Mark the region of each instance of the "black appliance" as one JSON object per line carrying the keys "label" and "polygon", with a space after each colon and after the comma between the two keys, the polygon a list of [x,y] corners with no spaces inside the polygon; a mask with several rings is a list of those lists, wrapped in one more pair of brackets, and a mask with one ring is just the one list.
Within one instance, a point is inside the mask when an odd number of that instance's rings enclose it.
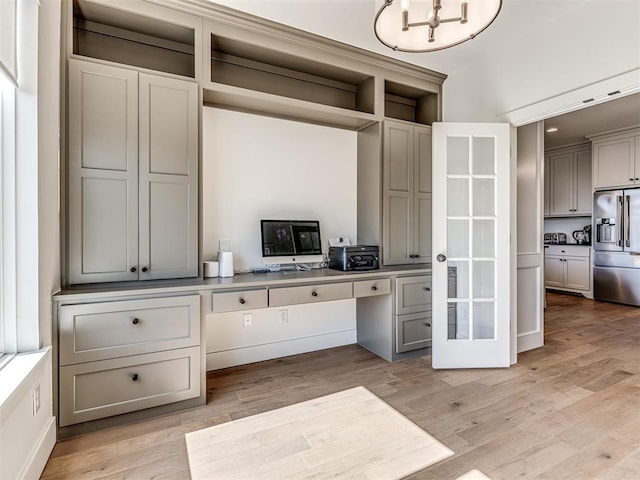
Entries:
{"label": "black appliance", "polygon": [[374,270],[379,268],[379,246],[355,245],[348,246],[337,246],[329,248],[329,268],[344,271],[357,271]]}

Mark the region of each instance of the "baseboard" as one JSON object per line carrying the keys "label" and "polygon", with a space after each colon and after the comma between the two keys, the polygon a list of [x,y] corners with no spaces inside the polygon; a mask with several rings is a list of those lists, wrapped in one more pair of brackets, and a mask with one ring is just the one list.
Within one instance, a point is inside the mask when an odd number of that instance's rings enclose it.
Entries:
{"label": "baseboard", "polygon": [[356,343],[356,329],[296,339],[216,352],[207,353],[206,357],[207,371],[214,370],[292,355],[352,344]]}
{"label": "baseboard", "polygon": [[56,442],[56,419],[52,416],[48,421],[46,426],[37,441],[26,463],[23,471],[18,478],[26,480],[39,479],[44,469]]}

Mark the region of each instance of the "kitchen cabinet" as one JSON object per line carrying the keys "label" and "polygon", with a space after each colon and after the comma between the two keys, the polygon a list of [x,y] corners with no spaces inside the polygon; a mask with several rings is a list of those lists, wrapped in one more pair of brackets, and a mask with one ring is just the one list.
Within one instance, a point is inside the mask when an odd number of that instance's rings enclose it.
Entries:
{"label": "kitchen cabinet", "polygon": [[545,215],[552,216],[590,215],[592,210],[592,195],[591,172],[592,167],[590,146],[586,144],[576,147],[567,147],[546,152],[548,168],[548,186],[549,190],[548,199],[548,213],[545,207]]}
{"label": "kitchen cabinet", "polygon": [[431,319],[432,315],[431,292],[431,276],[423,276],[401,277],[396,279],[395,323],[396,327],[396,354],[431,346]]}
{"label": "kitchen cabinet", "polygon": [[138,72],[131,69],[70,59],[69,66],[68,283],[73,284],[197,276],[198,168],[198,91],[196,82]]}
{"label": "kitchen cabinet", "polygon": [[590,247],[565,245],[551,245],[545,248],[546,252],[545,257],[545,286],[551,288],[572,291],[591,291],[591,286]]}
{"label": "kitchen cabinet", "polygon": [[589,138],[592,140],[594,188],[602,188],[635,186],[640,185],[640,129],[633,129],[613,134],[593,136]]}
{"label": "kitchen cabinet", "polygon": [[383,234],[382,253],[383,265],[393,265],[430,262],[431,257],[431,217],[432,201],[431,172],[432,168],[431,145],[431,127],[388,120],[385,120],[383,135],[383,207],[382,216]]}

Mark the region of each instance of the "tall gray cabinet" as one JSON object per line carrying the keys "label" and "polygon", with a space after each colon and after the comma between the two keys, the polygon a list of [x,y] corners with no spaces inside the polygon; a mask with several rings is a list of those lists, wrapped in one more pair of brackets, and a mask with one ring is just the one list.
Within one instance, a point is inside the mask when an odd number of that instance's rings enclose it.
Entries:
{"label": "tall gray cabinet", "polygon": [[186,277],[198,275],[197,227],[198,217],[198,89],[196,83],[180,79],[144,73],[132,69],[69,59],[69,76],[68,252],[69,258],[68,283],[73,284]]}

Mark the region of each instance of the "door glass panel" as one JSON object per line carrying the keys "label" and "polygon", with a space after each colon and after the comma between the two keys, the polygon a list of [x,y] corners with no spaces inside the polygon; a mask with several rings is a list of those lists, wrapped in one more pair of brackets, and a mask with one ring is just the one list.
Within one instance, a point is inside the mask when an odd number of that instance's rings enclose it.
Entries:
{"label": "door glass panel", "polygon": [[469,178],[449,178],[447,181],[447,216],[469,216]]}
{"label": "door glass panel", "polygon": [[491,178],[473,178],[473,216],[495,216],[495,179]]}
{"label": "door glass panel", "polygon": [[470,313],[469,302],[458,302],[454,304],[452,303],[449,304],[448,335],[449,340],[470,340]]}
{"label": "door glass panel", "polygon": [[495,339],[495,302],[491,302],[473,302],[473,339]]}
{"label": "door glass panel", "polygon": [[473,175],[495,175],[495,139],[492,137],[473,137]]}
{"label": "door glass panel", "polygon": [[447,146],[448,156],[447,160],[448,164],[448,174],[457,175],[464,175],[469,174],[469,137],[448,137],[447,142]]}
{"label": "door glass panel", "polygon": [[456,261],[449,261],[448,263],[450,270],[450,275],[455,277],[455,282],[452,278],[448,294],[450,300],[463,299],[469,299],[469,262],[464,260],[458,260]]}
{"label": "door glass panel", "polygon": [[450,258],[459,257],[469,258],[469,220],[448,220],[447,235],[448,240],[449,238],[448,254]]}
{"label": "door glass panel", "polygon": [[491,219],[482,219],[478,220],[473,220],[473,230],[474,234],[473,239],[473,250],[472,255],[475,257],[488,257],[492,258],[495,257],[495,237],[494,233],[495,227],[495,220]]}
{"label": "door glass panel", "polygon": [[473,261],[473,291],[472,296],[475,300],[480,298],[484,299],[488,298],[493,299],[495,296],[495,261],[492,260],[488,261]]}

